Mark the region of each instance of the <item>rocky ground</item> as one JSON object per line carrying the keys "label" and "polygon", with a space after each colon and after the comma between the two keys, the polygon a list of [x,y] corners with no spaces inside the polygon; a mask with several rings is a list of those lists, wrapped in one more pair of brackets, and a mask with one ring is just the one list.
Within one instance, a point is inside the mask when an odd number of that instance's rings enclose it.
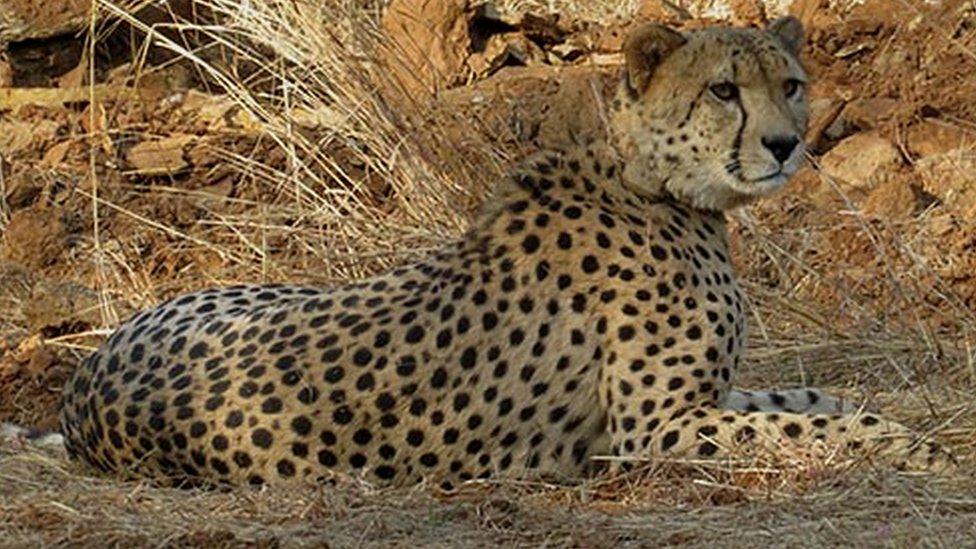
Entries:
{"label": "rocky ground", "polygon": [[[399,0],[387,2],[257,3],[251,11],[230,0],[182,1],[136,11],[137,2],[98,5],[94,41],[85,41],[93,12],[86,2],[0,1],[0,39],[8,43],[0,68],[0,398],[0,420],[54,428],[60,386],[86,353],[131,312],[186,290],[243,281],[298,281],[320,284],[360,277],[422,253],[458,235],[499,174],[522,152],[601,128],[601,104],[618,71],[622,39],[636,22],[653,19],[690,29],[718,18],[757,25],[787,4],[809,29],[804,62],[814,77],[809,164],[779,196],[733,215],[736,261],[751,300],[752,339],[743,386],[822,385],[867,402],[953,446],[966,466],[974,461],[976,351],[976,6],[970,1],[917,2],[906,0],[756,2],[471,2],[464,0]],[[543,544],[558,545],[735,544],[748,538],[778,544],[973,544],[976,486],[972,481],[858,472],[818,462],[741,470],[680,465],[580,486],[477,485],[453,497],[425,489],[381,494],[359,483],[297,495],[275,492],[187,493],[93,478],[52,451],[26,448],[0,441],[0,532],[15,543],[305,544]]]}

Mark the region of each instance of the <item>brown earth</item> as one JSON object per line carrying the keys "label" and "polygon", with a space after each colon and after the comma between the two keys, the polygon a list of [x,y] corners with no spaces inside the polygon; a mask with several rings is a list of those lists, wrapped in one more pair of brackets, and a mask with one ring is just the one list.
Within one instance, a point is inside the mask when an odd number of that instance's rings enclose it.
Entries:
{"label": "brown earth", "polygon": [[[709,23],[660,2],[646,2],[632,19],[590,17],[592,6],[555,15],[457,0],[399,0],[382,12],[366,1],[358,11],[269,15],[240,24],[254,34],[197,32],[187,44],[205,44],[216,37],[240,41],[233,53],[195,58],[171,42],[157,67],[126,56],[139,47],[111,47],[89,66],[80,56],[84,38],[62,36],[9,48],[17,88],[0,89],[0,420],[52,428],[61,385],[85,354],[131,312],[187,290],[244,281],[293,281],[323,284],[359,277],[417,256],[457,235],[504,168],[525,151],[602,130],[601,103],[615,83],[622,37],[637,21],[650,18],[689,28]],[[797,0],[791,9],[809,29],[804,62],[817,82],[812,89],[811,162],[780,195],[732,216],[737,265],[750,296],[754,327],[744,386],[824,385],[869,402],[956,447],[964,465],[975,462],[976,411],[972,406],[976,289],[976,6],[961,0],[929,4],[872,0],[846,11],[825,0]],[[741,529],[788,544],[924,543],[927,520],[963,545],[976,539],[972,484],[838,473],[810,464],[784,466],[772,474],[707,470],[685,471],[597,481],[591,486],[482,486],[460,502],[423,492],[379,496],[356,482],[329,495],[306,494],[285,505],[291,494],[193,494],[153,490],[132,497],[45,454],[13,448],[0,439],[0,529],[25,544],[73,541],[53,524],[64,520],[89,533],[73,542],[142,543],[167,535],[183,545],[328,541],[300,525],[306,516],[348,546],[358,539],[336,525],[350,519],[367,543],[450,542],[439,535],[455,525],[459,544],[520,543],[594,546],[655,543],[736,545],[725,537]],[[715,530],[689,529],[668,513],[676,505],[706,521],[725,521]],[[766,14],[757,1],[731,2],[738,23],[760,23]],[[192,514],[173,503],[190,497],[212,522],[179,530]],[[820,513],[836,513],[839,531],[816,525]],[[835,504],[844,499],[861,506],[860,517]],[[639,524],[638,515],[655,517],[660,532]],[[82,526],[108,519],[103,536]],[[611,531],[614,535],[582,537],[587,528]],[[73,494],[55,506],[43,503],[61,493]],[[911,514],[919,507],[939,510],[920,518]],[[94,67],[95,86],[80,86]],[[167,508],[155,531],[151,516]],[[216,21],[232,20],[215,8]],[[265,529],[243,528],[249,519]]]}
{"label": "brown earth", "polygon": [[76,31],[87,22],[91,5],[91,0],[6,0],[0,4],[0,42],[21,41],[31,39],[41,39]]}

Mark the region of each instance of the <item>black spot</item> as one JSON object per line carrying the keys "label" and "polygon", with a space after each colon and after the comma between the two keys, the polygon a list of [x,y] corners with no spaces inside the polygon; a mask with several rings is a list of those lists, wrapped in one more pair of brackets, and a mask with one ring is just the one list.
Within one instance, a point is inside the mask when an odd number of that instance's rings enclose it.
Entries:
{"label": "black spot", "polygon": [[294,477],[296,470],[295,465],[290,461],[286,459],[282,459],[277,462],[276,467],[279,474],[283,477]]}
{"label": "black spot", "polygon": [[445,386],[447,382],[448,376],[446,369],[442,367],[437,368],[431,378],[431,386],[434,388],[441,388]]}
{"label": "black spot", "polygon": [[357,444],[362,445],[366,445],[372,440],[373,436],[371,432],[368,429],[362,428],[353,433],[353,441]]}
{"label": "black spot", "polygon": [[210,351],[208,345],[204,342],[199,342],[191,347],[189,353],[189,357],[192,359],[199,359],[204,357],[208,355]]}
{"label": "black spot", "polygon": [[325,380],[331,383],[337,383],[342,380],[345,373],[341,366],[334,366],[325,371]]}
{"label": "black spot", "polygon": [[736,443],[742,443],[751,440],[756,436],[756,432],[752,427],[748,426],[744,426],[736,432],[735,437]]}
{"label": "black spot", "polygon": [[366,372],[359,377],[356,382],[356,388],[361,391],[367,391],[372,389],[375,385],[375,379],[371,372]]}
{"label": "black spot", "polygon": [[384,392],[377,396],[376,401],[376,407],[381,411],[387,411],[393,408],[396,404],[396,400],[391,394]]}
{"label": "black spot", "polygon": [[251,440],[254,445],[261,448],[266,449],[270,448],[274,441],[272,433],[266,429],[262,428],[258,428],[253,431],[251,435]]}
{"label": "black spot", "polygon": [[327,450],[322,450],[318,452],[318,460],[320,464],[326,467],[333,467],[337,465],[338,461],[337,457],[331,451]]}
{"label": "black spot", "polygon": [[475,367],[477,359],[477,352],[474,347],[468,347],[462,354],[460,360],[460,364],[462,368],[467,369],[471,369]]}
{"label": "black spot", "polygon": [[861,420],[862,425],[867,426],[872,426],[878,424],[879,422],[878,418],[874,416],[870,415],[865,415]]}
{"label": "black spot", "polygon": [[341,425],[347,424],[351,422],[353,418],[353,413],[348,406],[345,405],[338,408],[334,411],[332,415],[333,421]]}
{"label": "black spot", "polygon": [[283,406],[282,402],[279,398],[275,397],[268,397],[262,404],[261,408],[263,413],[273,414],[281,412]]}
{"label": "black spot", "polygon": [[665,434],[662,440],[662,451],[666,452],[675,445],[676,445],[679,439],[679,434],[677,430],[672,430]]}
{"label": "black spot", "polygon": [[319,397],[319,391],[316,387],[312,386],[307,386],[300,389],[297,395],[298,399],[301,403],[308,405],[315,403]]}
{"label": "black spot", "polygon": [[717,452],[718,448],[715,444],[709,441],[705,441],[699,446],[698,451],[698,455],[704,457],[708,457],[713,455]]}
{"label": "black spot", "polygon": [[536,252],[540,246],[540,239],[535,234],[531,234],[526,236],[522,243],[522,250],[529,254]]}
{"label": "black spot", "polygon": [[322,361],[326,363],[331,363],[337,361],[344,351],[340,348],[330,348],[323,353],[322,357]]}
{"label": "black spot", "polygon": [[456,443],[459,437],[460,433],[458,429],[452,428],[448,428],[444,433],[442,439],[444,443],[449,445]]}
{"label": "black spot", "polygon": [[467,407],[470,402],[470,397],[465,393],[460,393],[456,395],[453,401],[453,408],[456,412],[460,412],[462,410]]}
{"label": "black spot", "polygon": [[246,468],[251,466],[252,462],[251,458],[247,453],[240,451],[235,451],[233,456],[233,460],[236,465],[240,468]]}
{"label": "black spot", "polygon": [[408,432],[406,439],[407,443],[411,446],[415,447],[419,447],[423,443],[424,439],[424,435],[422,431],[415,429],[413,429]]}
{"label": "black spot", "polygon": [[144,346],[141,344],[137,344],[132,347],[130,355],[130,361],[136,363],[141,362],[144,356]]}
{"label": "black spot", "polygon": [[425,334],[425,330],[420,325],[413,325],[407,332],[404,340],[408,343],[414,344],[418,343],[423,339]]}
{"label": "black spot", "polygon": [[356,352],[353,357],[354,363],[359,366],[367,366],[371,362],[373,357],[372,353],[369,349],[363,348],[359,348]]}
{"label": "black spot", "polygon": [[785,425],[783,429],[787,436],[791,438],[795,438],[799,437],[802,433],[802,428],[797,424],[792,422]]}
{"label": "black spot", "polygon": [[294,432],[300,436],[304,436],[308,435],[311,431],[312,425],[309,419],[303,416],[296,416],[291,422],[291,427]]}
{"label": "black spot", "polygon": [[423,399],[415,398],[410,405],[410,413],[415,416],[419,417],[424,413],[427,407],[427,403]]}
{"label": "black spot", "polygon": [[225,421],[225,426],[231,428],[235,428],[243,424],[244,417],[243,413],[239,410],[233,410],[227,417]]}
{"label": "black spot", "polygon": [[591,274],[595,272],[599,269],[599,263],[595,256],[591,255],[586,255],[583,259],[581,263],[581,267],[584,272]]}

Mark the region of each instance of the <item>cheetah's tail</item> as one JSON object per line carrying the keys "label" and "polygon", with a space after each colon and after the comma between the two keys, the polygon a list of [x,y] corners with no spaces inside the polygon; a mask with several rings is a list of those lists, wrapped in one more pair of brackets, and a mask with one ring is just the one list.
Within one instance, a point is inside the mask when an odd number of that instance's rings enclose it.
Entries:
{"label": "cheetah's tail", "polygon": [[31,446],[42,448],[57,449],[62,451],[65,447],[64,438],[61,433],[55,431],[45,432],[29,427],[20,426],[12,423],[2,422],[0,425],[0,445],[16,447]]}

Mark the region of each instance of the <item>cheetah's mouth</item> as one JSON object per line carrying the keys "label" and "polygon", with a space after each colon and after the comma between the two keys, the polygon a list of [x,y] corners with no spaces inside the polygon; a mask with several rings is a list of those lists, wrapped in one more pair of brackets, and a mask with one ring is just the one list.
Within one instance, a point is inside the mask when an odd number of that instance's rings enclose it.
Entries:
{"label": "cheetah's mouth", "polygon": [[780,169],[768,174],[753,178],[744,178],[737,186],[740,193],[749,196],[758,197],[765,196],[776,191],[785,185],[791,175],[788,171]]}
{"label": "cheetah's mouth", "polygon": [[752,179],[749,183],[761,183],[769,181],[780,178],[786,179],[789,176],[781,169],[768,175]]}

